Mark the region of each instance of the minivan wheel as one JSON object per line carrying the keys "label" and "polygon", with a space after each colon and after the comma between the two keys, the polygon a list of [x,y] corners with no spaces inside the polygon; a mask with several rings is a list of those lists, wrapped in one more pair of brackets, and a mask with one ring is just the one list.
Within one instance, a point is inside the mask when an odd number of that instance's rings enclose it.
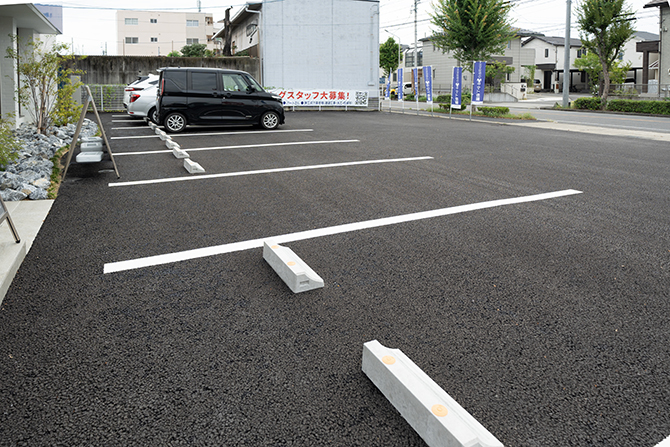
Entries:
{"label": "minivan wheel", "polygon": [[164,124],[165,129],[169,132],[176,133],[180,132],[184,130],[186,126],[186,118],[180,113],[174,112],[169,114],[165,117]]}
{"label": "minivan wheel", "polygon": [[279,125],[279,120],[280,122],[279,116],[276,112],[268,111],[262,115],[260,122],[261,126],[265,129],[269,130],[276,129]]}
{"label": "minivan wheel", "polygon": [[148,114],[150,120],[155,124],[159,124],[158,119],[158,114],[156,109],[155,107],[151,109]]}

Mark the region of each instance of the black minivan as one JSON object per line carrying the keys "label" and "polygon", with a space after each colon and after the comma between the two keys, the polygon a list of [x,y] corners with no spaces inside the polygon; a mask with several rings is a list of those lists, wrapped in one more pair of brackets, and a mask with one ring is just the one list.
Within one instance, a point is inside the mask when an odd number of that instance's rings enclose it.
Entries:
{"label": "black minivan", "polygon": [[251,75],[242,71],[211,68],[177,68],[169,67],[160,70],[156,105],[159,121],[168,132],[181,132],[188,124],[201,125],[219,125],[223,124],[258,125],[266,129],[275,129],[286,120],[281,97],[265,91]]}

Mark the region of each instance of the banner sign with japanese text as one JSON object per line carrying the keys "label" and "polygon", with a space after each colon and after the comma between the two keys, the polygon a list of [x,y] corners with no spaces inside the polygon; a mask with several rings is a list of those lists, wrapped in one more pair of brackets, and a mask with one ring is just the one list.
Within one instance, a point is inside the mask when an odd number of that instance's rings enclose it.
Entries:
{"label": "banner sign with japanese text", "polygon": [[385,93],[385,97],[386,99],[390,99],[391,80],[391,75],[389,72],[389,76],[387,78]]}
{"label": "banner sign with japanese text", "polygon": [[433,104],[432,77],[432,66],[424,66],[422,70],[423,71],[424,85],[425,83],[426,99],[428,104]]}
{"label": "banner sign with japanese text", "polygon": [[403,99],[403,87],[404,83],[403,76],[404,69],[399,67],[398,72],[398,86],[396,91],[397,93],[398,101],[402,101]]}
{"label": "banner sign with japanese text", "polygon": [[483,104],[485,89],[485,77],[486,61],[478,61],[474,63],[473,83],[472,98],[472,105],[481,105]]}
{"label": "banner sign with japanese text", "polygon": [[413,68],[412,70],[413,74],[413,78],[414,82],[413,87],[414,87],[413,92],[416,98],[418,98],[418,90],[419,86],[418,81],[418,68]]}
{"label": "banner sign with japanese text", "polygon": [[461,105],[462,83],[462,67],[454,67],[453,70],[452,86],[451,101],[451,108],[461,109]]}
{"label": "banner sign with japanese text", "polygon": [[369,91],[340,90],[310,89],[292,89],[288,90],[280,89],[272,89],[271,92],[282,97],[284,106],[339,106],[368,107]]}

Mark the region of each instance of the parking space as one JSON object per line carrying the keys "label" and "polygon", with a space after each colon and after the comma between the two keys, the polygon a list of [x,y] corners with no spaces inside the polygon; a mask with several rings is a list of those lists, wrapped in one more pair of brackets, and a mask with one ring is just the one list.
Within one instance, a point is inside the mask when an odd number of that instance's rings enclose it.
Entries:
{"label": "parking space", "polygon": [[[582,445],[652,446],[668,436],[670,337],[668,198],[670,154],[660,143],[418,116],[375,113],[289,113],[280,133],[249,128],[191,128],[172,137],[186,150],[220,147],[190,153],[207,173],[191,176],[167,150],[145,125],[102,115],[122,178],[117,179],[104,163],[93,167],[73,164],[44,225],[4,301],[0,313],[0,391],[5,410],[4,435],[9,444],[316,445],[423,445],[421,440],[361,371],[362,346],[371,339],[404,352],[506,446]],[[262,258],[259,240],[277,235],[324,279],[324,288],[294,295]],[[160,255],[165,262],[141,263]]]}

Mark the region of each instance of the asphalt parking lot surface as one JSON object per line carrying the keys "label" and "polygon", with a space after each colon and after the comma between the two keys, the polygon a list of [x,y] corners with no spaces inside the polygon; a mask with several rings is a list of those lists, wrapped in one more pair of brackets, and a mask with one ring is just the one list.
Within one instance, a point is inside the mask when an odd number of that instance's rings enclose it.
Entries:
{"label": "asphalt parking lot surface", "polygon": [[[670,174],[670,148],[659,142],[386,113],[289,112],[282,132],[265,132],[250,128],[191,128],[173,138],[206,170],[207,177],[189,174],[145,124],[102,114],[121,177],[116,179],[109,161],[94,165],[72,165],[44,225],[13,282],[0,310],[0,445],[420,446],[424,443],[361,370],[362,344],[375,339],[389,348],[399,348],[506,446],[653,446],[670,435]],[[509,204],[304,239],[285,243],[325,280],[325,288],[294,295],[263,259],[261,247],[138,267],[105,273],[105,267],[133,260],[395,216],[567,190],[581,192],[543,200]],[[163,183],[129,184],[124,182],[161,179]]]}

